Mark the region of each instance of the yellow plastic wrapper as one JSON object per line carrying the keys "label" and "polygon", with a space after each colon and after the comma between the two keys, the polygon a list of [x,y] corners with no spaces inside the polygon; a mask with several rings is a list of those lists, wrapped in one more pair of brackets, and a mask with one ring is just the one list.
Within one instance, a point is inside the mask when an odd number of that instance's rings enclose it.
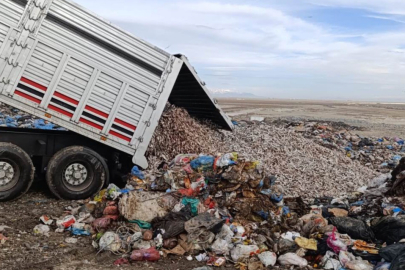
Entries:
{"label": "yellow plastic wrapper", "polygon": [[312,250],[316,251],[317,249],[317,240],[313,239],[308,239],[303,237],[299,237],[295,239],[296,244],[300,247],[308,250]]}
{"label": "yellow plastic wrapper", "polygon": [[255,161],[253,162],[246,162],[244,169],[247,170],[249,170],[256,169],[256,168],[260,163],[259,161]]}
{"label": "yellow plastic wrapper", "polygon": [[105,197],[105,196],[107,189],[105,189],[101,190],[94,198],[94,201],[98,202],[102,202],[104,197]]}

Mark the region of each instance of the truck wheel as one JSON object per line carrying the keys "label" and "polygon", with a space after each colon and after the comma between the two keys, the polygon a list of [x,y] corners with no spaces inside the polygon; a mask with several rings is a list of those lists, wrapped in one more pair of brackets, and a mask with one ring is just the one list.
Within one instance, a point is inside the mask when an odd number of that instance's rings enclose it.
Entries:
{"label": "truck wheel", "polygon": [[61,199],[74,200],[86,199],[95,194],[102,189],[105,182],[109,180],[109,171],[105,160],[96,152],[88,148],[80,146],[71,146],[63,149],[55,154],[48,163],[46,179],[51,192],[57,197]]}
{"label": "truck wheel", "polygon": [[27,192],[33,183],[35,170],[31,159],[28,154],[19,147],[10,143],[1,142],[0,145],[0,202],[18,199]]}

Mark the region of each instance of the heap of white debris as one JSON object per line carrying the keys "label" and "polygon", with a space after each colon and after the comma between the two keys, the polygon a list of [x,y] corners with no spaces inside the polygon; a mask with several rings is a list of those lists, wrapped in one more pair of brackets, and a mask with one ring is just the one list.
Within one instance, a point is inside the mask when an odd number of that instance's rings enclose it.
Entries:
{"label": "heap of white debris", "polygon": [[180,153],[202,153],[214,155],[221,153],[235,152],[249,160],[260,160],[261,167],[267,174],[276,176],[285,189],[285,194],[289,196],[301,196],[305,198],[311,198],[321,196],[334,196],[346,194],[366,184],[368,180],[374,178],[378,173],[347,157],[341,152],[323,147],[293,131],[262,122],[253,122],[237,125],[234,132],[223,131],[208,123],[203,123],[193,118],[183,109],[169,106],[162,117],[148,150],[148,156],[151,167],[156,168],[156,163],[165,160],[170,160]]}

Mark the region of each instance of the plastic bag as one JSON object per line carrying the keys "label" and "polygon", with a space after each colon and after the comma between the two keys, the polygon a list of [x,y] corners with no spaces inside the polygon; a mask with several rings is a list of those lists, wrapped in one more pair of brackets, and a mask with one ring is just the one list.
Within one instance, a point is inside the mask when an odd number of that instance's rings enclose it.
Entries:
{"label": "plastic bag", "polygon": [[317,250],[317,240],[315,239],[309,239],[302,237],[299,237],[295,238],[295,243],[300,247],[309,250]]}
{"label": "plastic bag", "polygon": [[328,247],[332,249],[334,252],[338,254],[341,251],[346,251],[347,249],[347,245],[336,236],[336,230],[334,227],[332,234],[331,232],[329,236],[327,239],[327,243]]}
{"label": "plastic bag", "polygon": [[134,166],[131,171],[131,174],[136,177],[142,180],[146,179],[145,178],[145,177],[142,171],[141,172],[137,166]]}
{"label": "plastic bag", "polygon": [[141,220],[132,220],[128,222],[136,224],[142,229],[151,229],[152,227],[153,226],[149,223]]}
{"label": "plastic bag", "polygon": [[405,252],[401,252],[403,253],[399,255],[391,262],[391,265],[390,270],[405,270]]}
{"label": "plastic bag", "polygon": [[300,237],[300,233],[296,232],[294,232],[288,231],[290,232],[283,233],[281,236],[282,239],[290,240],[291,241],[295,241],[295,238]]}
{"label": "plastic bag", "polygon": [[172,164],[176,165],[177,166],[184,166],[188,164],[194,159],[198,157],[198,155],[192,154],[179,154],[173,159]]}
{"label": "plastic bag", "polygon": [[251,254],[253,254],[259,251],[259,247],[255,245],[238,245],[233,249],[231,251],[231,256],[232,260],[236,262],[240,260],[240,259],[249,258]]}
{"label": "plastic bag", "polygon": [[107,229],[111,224],[111,220],[110,218],[106,218],[102,217],[104,218],[100,218],[93,221],[92,225],[94,229],[98,231],[103,229]]}
{"label": "plastic bag", "polygon": [[[46,123],[44,119],[39,119],[35,120],[33,124],[34,128],[39,129],[48,130],[52,130],[54,128],[54,124],[50,123]],[[11,123],[13,122],[9,122],[7,123]],[[8,122],[8,119],[7,120]],[[14,119],[13,120],[14,122]]]}
{"label": "plastic bag", "polygon": [[405,217],[384,217],[375,222],[373,222],[371,227],[375,234],[377,239],[385,242],[389,245],[394,244],[392,243],[398,242],[405,237]]}
{"label": "plastic bag", "polygon": [[322,263],[324,269],[333,270],[338,270],[342,268],[342,265],[338,259],[332,258],[336,255],[333,252],[327,251],[325,255],[322,259],[321,263]]}
{"label": "plastic bag", "polygon": [[219,255],[226,254],[229,252],[229,245],[227,241],[226,240],[218,239],[214,241],[214,242],[211,246],[212,251]]}
{"label": "plastic bag", "polygon": [[148,249],[138,250],[134,250],[131,255],[130,257],[132,261],[157,261],[160,259],[160,255],[159,251],[157,251],[155,247],[152,247]]}
{"label": "plastic bag", "polygon": [[339,256],[339,260],[340,262],[343,266],[344,267],[346,266],[347,262],[354,260],[355,260],[355,256],[349,252],[347,251],[340,251]]}
{"label": "plastic bag", "polygon": [[113,200],[117,199],[122,193],[121,194],[121,189],[114,184],[110,184],[107,188],[106,195],[107,193],[107,198],[109,198]]}
{"label": "plastic bag", "polygon": [[191,206],[191,210],[192,216],[197,216],[198,214],[198,204],[200,203],[199,199],[194,198],[190,198],[186,197],[182,199],[182,204],[186,206],[189,205]]}
{"label": "plastic bag", "polygon": [[[237,163],[233,160],[237,159],[237,153],[235,156],[233,153],[229,153],[220,157],[216,160],[215,165],[217,167],[223,167],[235,165]],[[235,157],[236,155],[236,159]]]}
{"label": "plastic bag", "polygon": [[100,238],[99,245],[100,249],[102,250],[106,250],[115,252],[119,250],[120,249],[122,245],[122,241],[119,236],[118,234],[111,232],[107,232]]}
{"label": "plastic bag", "polygon": [[276,254],[282,254],[290,252],[292,253],[296,251],[298,248],[298,247],[294,241],[291,241],[287,239],[280,239],[276,246],[277,250],[274,250],[278,253]]}
{"label": "plastic bag", "polygon": [[363,260],[354,260],[356,261],[351,261],[346,263],[346,268],[352,270],[373,270],[374,268],[374,266],[368,262]]}
{"label": "plastic bag", "polygon": [[387,262],[383,263],[380,263],[376,265],[375,270],[389,270],[391,266],[391,263],[386,263]]}
{"label": "plastic bag", "polygon": [[391,262],[400,254],[405,253],[405,244],[403,243],[400,243],[396,244],[390,245],[379,250],[379,255],[386,260],[386,261]]}
{"label": "plastic bag", "polygon": [[276,254],[273,252],[266,251],[258,255],[259,260],[260,258],[261,263],[265,265],[266,267],[270,266],[274,266],[276,264],[277,258]]}
{"label": "plastic bag", "polygon": [[47,225],[40,224],[40,225],[35,226],[33,230],[34,232],[34,234],[40,235],[44,235],[48,237],[49,237],[50,227]]}
{"label": "plastic bag", "polygon": [[204,171],[213,170],[213,167],[215,159],[213,156],[201,156],[191,161],[190,164],[193,170],[200,172]]}
{"label": "plastic bag", "polygon": [[282,255],[278,258],[278,262],[282,265],[295,265],[301,267],[306,267],[308,264],[307,260],[298,256],[297,254],[293,253],[287,253],[283,255]]}
{"label": "plastic bag", "polygon": [[348,217],[333,217],[329,219],[332,224],[337,227],[337,230],[341,233],[345,233],[349,235],[351,237],[355,239],[360,239],[364,240],[368,242],[373,242],[374,238],[374,234],[373,232],[363,221]]}

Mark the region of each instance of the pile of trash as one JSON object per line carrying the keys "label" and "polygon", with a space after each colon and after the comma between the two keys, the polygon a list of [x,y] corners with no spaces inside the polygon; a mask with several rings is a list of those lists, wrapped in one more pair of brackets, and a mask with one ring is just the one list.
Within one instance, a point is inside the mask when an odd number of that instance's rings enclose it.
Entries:
{"label": "pile of trash", "polygon": [[34,129],[55,130],[62,130],[66,131],[66,129],[56,125],[46,120],[36,118],[17,109],[10,106],[6,105],[0,103],[0,127],[19,128],[30,128]]}
{"label": "pile of trash", "polygon": [[173,158],[179,153],[202,153],[213,154],[217,152],[220,146],[223,136],[215,125],[210,122],[203,122],[192,117],[189,114],[185,109],[177,107],[168,103],[164,111],[147,150],[146,156],[150,158],[157,157],[169,160]]}
{"label": "pile of trash", "polygon": [[188,260],[195,260],[207,265],[204,269],[232,264],[237,268],[245,270],[263,269],[277,265],[283,268],[300,267],[334,270],[346,269],[355,270],[389,269],[394,270],[404,269],[405,251],[405,200],[393,196],[405,194],[405,158],[391,175],[380,175],[358,190],[339,197],[316,197],[306,204],[301,197],[288,197],[284,187],[276,176],[265,174],[258,161],[246,159],[233,152],[217,156],[186,154],[177,155],[171,162],[163,162],[153,170],[142,172],[135,166],[128,178],[127,184],[123,190],[112,184],[79,207],[67,209],[67,214],[55,221],[46,216],[41,217],[42,224],[33,229],[35,233],[48,235],[52,231],[68,234],[67,243],[76,243],[78,237],[92,236],[94,248],[99,252],[112,252],[118,256],[114,264],[119,265],[142,261],[157,261],[169,256],[183,256]]}
{"label": "pile of trash", "polygon": [[184,109],[171,106],[165,112],[154,135],[148,151],[149,164],[153,164],[152,169],[157,167],[162,160],[171,160],[179,153],[201,153],[213,155],[220,153],[236,152],[242,153],[245,158],[251,160],[258,160],[267,174],[276,175],[288,194],[292,196],[302,196],[306,198],[311,198],[317,195],[326,196],[345,194],[362,186],[370,179],[378,174],[373,170],[365,167],[358,162],[352,160],[340,151],[323,147],[311,140],[306,138],[292,130],[269,123],[261,122],[245,122],[235,126],[235,130],[231,132],[216,129],[207,123],[203,123],[191,117]]}
{"label": "pile of trash", "polygon": [[384,172],[388,172],[397,166],[400,159],[405,156],[405,140],[397,137],[392,138],[386,137],[381,138],[375,137],[364,137],[356,134],[357,128],[346,125],[341,125],[330,123],[308,122],[289,122],[286,127],[292,129],[308,138],[312,138],[316,142],[326,147],[344,152],[347,156],[353,160],[357,160],[367,167]]}

